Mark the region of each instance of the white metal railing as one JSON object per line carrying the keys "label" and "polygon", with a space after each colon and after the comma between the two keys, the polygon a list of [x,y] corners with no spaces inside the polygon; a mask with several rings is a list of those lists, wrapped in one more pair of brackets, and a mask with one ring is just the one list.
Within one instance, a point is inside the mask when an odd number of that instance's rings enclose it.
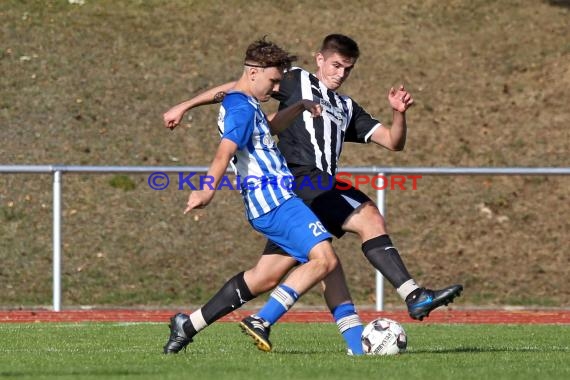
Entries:
{"label": "white metal railing", "polygon": [[[152,173],[156,172],[173,173],[183,172],[188,173],[207,173],[208,166],[84,166],[62,165],[0,165],[0,173],[53,173],[53,311],[61,311],[61,220],[62,210],[61,201],[63,173]],[[367,167],[342,167],[342,173],[363,174],[385,177],[392,175],[482,175],[517,175],[530,176],[534,175],[561,176],[570,175],[570,167],[515,167],[493,168],[475,167],[471,168],[465,167],[382,167],[371,166]],[[376,310],[382,311],[384,306],[384,283],[382,275],[376,270]],[[386,215],[386,189],[377,189],[377,204],[382,215]]]}

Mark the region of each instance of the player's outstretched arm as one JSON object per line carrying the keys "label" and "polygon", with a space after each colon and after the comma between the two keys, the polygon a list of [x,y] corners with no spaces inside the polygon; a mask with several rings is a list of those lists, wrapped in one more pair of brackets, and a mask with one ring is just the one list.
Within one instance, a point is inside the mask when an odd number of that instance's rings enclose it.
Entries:
{"label": "player's outstretched arm", "polygon": [[171,129],[171,130],[177,127],[180,123],[184,114],[190,109],[204,105],[220,103],[227,92],[232,88],[233,88],[236,82],[230,82],[217,86],[203,92],[188,100],[174,106],[164,113],[163,116],[164,127]]}
{"label": "player's outstretched arm", "polygon": [[316,117],[321,116],[322,107],[319,103],[309,100],[303,99],[284,109],[268,117],[271,133],[275,135],[279,133],[288,127],[301,112],[308,111],[311,115],[311,117]]}
{"label": "player's outstretched arm", "polygon": [[215,194],[215,192],[221,180],[225,173],[230,161],[237,151],[237,144],[229,139],[223,138],[219,145],[215,156],[211,164],[206,177],[209,181],[204,180],[203,188],[192,192],[189,197],[184,213],[185,214],[196,208],[200,209],[206,207],[212,200]]}
{"label": "player's outstretched arm", "polygon": [[375,131],[371,137],[371,141],[390,150],[397,151],[403,150],[406,141],[407,127],[405,113],[409,107],[411,107],[414,101],[410,93],[406,91],[403,85],[401,85],[398,90],[391,88],[388,93],[388,99],[393,111],[393,118],[391,128],[380,127]]}

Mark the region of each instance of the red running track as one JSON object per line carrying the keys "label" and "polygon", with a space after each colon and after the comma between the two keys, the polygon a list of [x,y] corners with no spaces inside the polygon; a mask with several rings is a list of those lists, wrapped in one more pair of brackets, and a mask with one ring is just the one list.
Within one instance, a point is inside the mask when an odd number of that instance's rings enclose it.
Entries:
{"label": "red running track", "polygon": [[[33,309],[35,310],[0,310],[0,323],[72,322],[162,322],[167,323],[172,315],[179,310],[155,310],[113,309],[66,310],[58,312]],[[449,308],[434,311],[422,323],[466,323],[489,324],[570,324],[570,310],[560,309],[546,309],[486,310],[487,309],[457,310]],[[332,317],[328,311],[299,311],[291,310],[280,320],[284,322],[333,322]],[[368,322],[380,316],[393,319],[404,323],[419,323],[408,316],[406,311],[388,311],[380,312],[368,310],[359,311],[362,321]],[[251,314],[251,310],[238,310],[221,319],[226,322],[239,321],[244,317]]]}

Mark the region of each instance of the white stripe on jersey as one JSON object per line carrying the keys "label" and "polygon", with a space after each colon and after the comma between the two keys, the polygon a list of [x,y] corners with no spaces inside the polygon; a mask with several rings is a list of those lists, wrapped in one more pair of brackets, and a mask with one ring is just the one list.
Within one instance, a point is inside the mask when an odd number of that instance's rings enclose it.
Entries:
{"label": "white stripe on jersey", "polygon": [[356,208],[360,207],[361,203],[351,198],[350,198],[344,194],[341,194],[341,195],[353,209],[358,209]]}
{"label": "white stripe on jersey", "polygon": [[[352,100],[350,97],[342,95],[338,95],[335,91],[335,95],[338,99],[338,103],[345,113],[346,122],[342,124],[344,128],[342,132],[345,132],[348,127],[348,122],[352,119],[353,113],[353,107]],[[341,129],[337,130],[338,136],[337,135],[336,156],[336,167],[340,166],[340,156],[344,140],[341,136]]]}
{"label": "white stripe on jersey", "polygon": [[[330,168],[332,163],[331,156],[331,147],[332,149],[331,140],[332,130],[331,121],[330,117],[323,117],[323,124],[324,130],[323,132],[325,153],[325,159],[327,163],[327,167]],[[331,103],[328,93],[327,88],[319,80],[319,85],[321,88],[321,92],[323,99],[330,103]],[[337,141],[341,141],[340,128],[337,128]],[[335,148],[339,147],[338,142]],[[334,153],[338,155],[338,150]],[[325,110],[322,111],[326,112]]]}
{"label": "white stripe on jersey", "polygon": [[[313,145],[315,157],[315,164],[320,170],[324,170],[321,163],[321,154],[315,135],[315,130],[314,126],[313,119],[308,113],[304,112],[303,114],[303,118],[307,132],[309,133],[312,145]],[[301,82],[301,86],[302,96],[303,99],[313,100],[314,99],[311,87],[311,83],[309,77],[309,73],[302,69],[300,78]]]}
{"label": "white stripe on jersey", "polygon": [[375,126],[366,134],[365,139],[366,142],[370,142],[369,141],[372,135],[376,130],[377,129],[383,125],[380,123],[379,123]]}
{"label": "white stripe on jersey", "polygon": [[[262,142],[264,136],[259,139],[259,141],[255,141],[254,145],[255,149],[253,153],[251,153],[257,160],[257,166],[254,168],[261,168],[261,161],[267,169],[268,168],[273,172],[277,171],[277,166],[270,156],[262,149]],[[262,205],[262,209],[266,212],[272,210],[268,203],[267,195],[269,195],[274,204],[279,204],[279,203],[275,194],[272,190],[272,186],[268,185],[265,190],[268,190],[260,200]],[[264,177],[262,169],[262,173],[258,174],[259,177]],[[257,124],[257,114],[256,116],[256,126]],[[256,217],[262,215],[257,213],[258,215]],[[265,177],[269,177],[266,174]],[[252,192],[250,192],[251,197]]]}

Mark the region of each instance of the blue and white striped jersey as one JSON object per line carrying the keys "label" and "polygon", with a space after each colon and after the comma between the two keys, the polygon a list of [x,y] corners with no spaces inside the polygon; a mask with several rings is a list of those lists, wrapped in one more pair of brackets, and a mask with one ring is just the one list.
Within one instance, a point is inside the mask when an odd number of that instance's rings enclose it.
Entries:
{"label": "blue and white striped jersey", "polygon": [[240,92],[230,92],[225,97],[221,105],[218,120],[219,131],[222,137],[237,143],[238,149],[231,163],[232,167],[236,173],[240,185],[248,219],[254,219],[272,210],[294,195],[290,185],[293,177],[287,166],[284,158],[271,135],[267,119],[256,99]]}

